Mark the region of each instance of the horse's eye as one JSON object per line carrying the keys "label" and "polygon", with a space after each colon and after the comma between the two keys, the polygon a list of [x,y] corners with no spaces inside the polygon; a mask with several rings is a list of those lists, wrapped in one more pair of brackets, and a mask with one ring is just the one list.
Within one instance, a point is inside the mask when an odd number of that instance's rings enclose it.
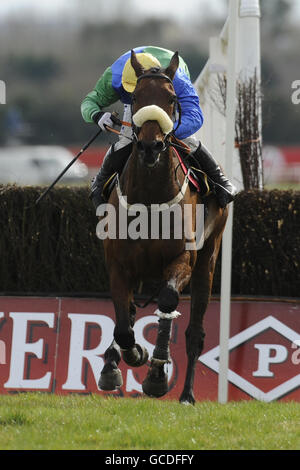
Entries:
{"label": "horse's eye", "polygon": [[171,96],[169,100],[170,104],[175,104],[176,100],[176,96]]}

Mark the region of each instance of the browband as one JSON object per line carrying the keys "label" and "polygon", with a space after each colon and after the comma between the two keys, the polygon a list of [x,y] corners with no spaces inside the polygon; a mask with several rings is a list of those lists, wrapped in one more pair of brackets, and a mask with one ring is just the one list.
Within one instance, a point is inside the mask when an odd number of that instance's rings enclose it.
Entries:
{"label": "browband", "polygon": [[144,74],[137,78],[137,82],[138,82],[142,79],[147,78],[157,78],[164,79],[168,80],[173,86],[173,81],[166,75],[161,73],[151,72],[153,73]]}

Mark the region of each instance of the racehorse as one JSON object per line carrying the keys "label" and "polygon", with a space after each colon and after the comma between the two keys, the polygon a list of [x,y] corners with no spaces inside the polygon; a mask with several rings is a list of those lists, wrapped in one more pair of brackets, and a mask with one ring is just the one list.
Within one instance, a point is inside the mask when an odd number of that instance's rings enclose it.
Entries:
{"label": "racehorse", "polygon": [[[185,333],[186,339],[187,367],[184,386],[179,402],[195,404],[195,400],[193,391],[195,366],[203,348],[204,336],[203,319],[210,297],[215,266],[228,213],[218,206],[215,195],[211,193],[206,199],[207,215],[205,221],[203,238],[204,242],[202,249],[187,248],[187,238],[184,232],[180,238],[165,239],[160,236],[155,238],[135,239],[128,237],[107,237],[104,241],[104,252],[116,318],[113,342],[104,354],[105,363],[99,381],[99,388],[103,390],[113,390],[122,385],[122,375],[118,365],[122,357],[128,365],[136,367],[143,365],[148,361],[148,353],[144,348],[136,343],[133,329],[136,311],[133,293],[139,283],[150,279],[162,282],[157,298],[159,324],[156,344],[147,375],[142,385],[144,393],[150,396],[160,397],[168,393],[168,378],[163,366],[170,361],[169,343],[172,320],[178,315],[177,308],[180,293],[190,281],[191,303],[189,324]],[[163,203],[170,208],[174,205],[182,208],[188,205],[192,208],[190,222],[192,235],[196,233],[196,206],[202,202],[200,195],[187,184],[187,175],[179,164],[170,140],[170,132],[173,126],[178,103],[172,82],[179,64],[178,52],[174,54],[167,68],[144,70],[133,50],[131,56],[131,63],[137,77],[137,84],[132,96],[133,141],[132,152],[122,173],[108,200],[118,215],[121,210],[129,211],[136,204],[143,205],[149,212],[147,216],[150,226],[153,221],[150,216],[151,208],[156,208]],[[174,221],[170,219],[170,234],[175,232]],[[128,217],[127,225],[133,218]]]}

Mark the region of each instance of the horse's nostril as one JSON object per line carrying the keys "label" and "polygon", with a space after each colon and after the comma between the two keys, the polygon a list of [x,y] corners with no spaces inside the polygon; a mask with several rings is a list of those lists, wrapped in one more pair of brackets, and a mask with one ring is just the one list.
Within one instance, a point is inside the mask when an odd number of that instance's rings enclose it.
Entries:
{"label": "horse's nostril", "polygon": [[160,156],[161,151],[162,153],[163,147],[163,142],[159,140],[154,140],[149,142],[141,140],[137,142],[137,146],[140,157],[145,165],[152,168],[153,167],[158,163]]}
{"label": "horse's nostril", "polygon": [[157,141],[153,141],[153,143],[152,147],[154,151],[158,152],[162,151],[163,147],[163,142],[159,140],[155,140]]}
{"label": "horse's nostril", "polygon": [[137,147],[139,151],[145,150],[144,149],[144,145],[143,141],[138,141],[137,143]]}
{"label": "horse's nostril", "polygon": [[158,153],[158,152],[162,151],[163,147],[163,142],[160,140],[156,140],[149,142],[143,141],[141,140],[137,142],[137,146],[139,151],[150,152]]}

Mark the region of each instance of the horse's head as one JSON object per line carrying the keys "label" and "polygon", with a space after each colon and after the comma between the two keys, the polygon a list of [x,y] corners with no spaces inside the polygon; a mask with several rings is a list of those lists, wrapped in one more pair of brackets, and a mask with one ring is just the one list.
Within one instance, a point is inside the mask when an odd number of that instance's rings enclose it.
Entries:
{"label": "horse's head", "polygon": [[177,99],[172,82],[179,64],[178,51],[173,56],[167,69],[152,68],[148,70],[144,70],[143,66],[139,63],[135,53],[131,51],[131,64],[137,77],[137,82],[136,87],[132,95],[132,113],[137,146],[139,156],[147,167],[153,168],[159,161],[160,155],[166,147],[166,140],[173,128],[174,117],[176,109]]}

